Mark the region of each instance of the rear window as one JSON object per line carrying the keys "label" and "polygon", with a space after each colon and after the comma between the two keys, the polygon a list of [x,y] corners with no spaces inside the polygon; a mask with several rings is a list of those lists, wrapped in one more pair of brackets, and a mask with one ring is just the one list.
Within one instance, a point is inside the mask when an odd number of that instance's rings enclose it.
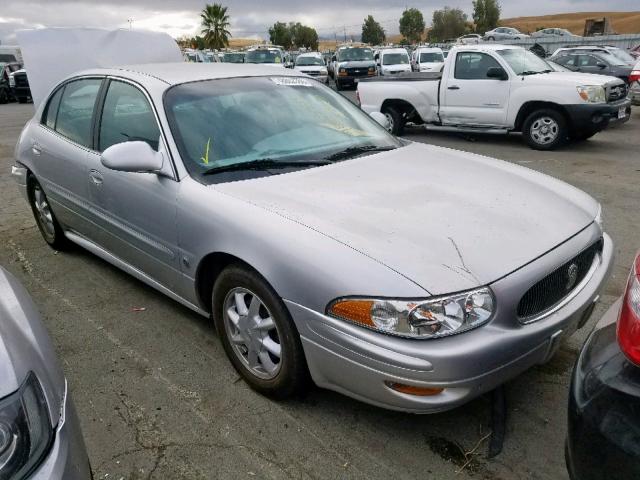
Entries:
{"label": "rear window", "polygon": [[64,136],[77,143],[86,147],[92,146],[91,135],[92,120],[95,103],[102,80],[100,79],[85,79],[70,82],[65,86],[60,103],[55,124],[55,130]]}
{"label": "rear window", "polygon": [[409,64],[409,59],[408,54],[398,53],[388,53],[383,55],[383,65],[388,65]]}
{"label": "rear window", "polygon": [[425,53],[427,52],[420,54],[420,58],[419,62],[422,63],[431,63],[444,62],[444,59],[443,54],[436,52]]}

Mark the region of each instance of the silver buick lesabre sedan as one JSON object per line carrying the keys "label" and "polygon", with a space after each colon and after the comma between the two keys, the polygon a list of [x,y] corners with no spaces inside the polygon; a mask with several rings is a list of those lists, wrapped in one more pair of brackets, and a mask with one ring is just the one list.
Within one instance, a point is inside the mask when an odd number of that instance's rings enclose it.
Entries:
{"label": "silver buick lesabre sedan", "polygon": [[303,390],[309,377],[318,385],[385,408],[426,414],[458,406],[552,356],[562,339],[587,320],[612,263],[612,242],[602,229],[600,205],[585,193],[555,179],[515,165],[467,153],[403,141],[389,135],[382,126],[334,91],[295,72],[248,65],[158,64],[86,71],[65,79],[52,90],[23,131],[16,149],[13,173],[30,204],[44,240],[57,250],[76,243],[190,308],[213,319],[230,361],[253,389],[279,399]]}
{"label": "silver buick lesabre sedan", "polygon": [[65,377],[58,364],[53,346],[36,308],[28,294],[13,276],[0,267],[0,479],[22,480],[28,478],[32,480],[90,480],[91,474],[87,454],[75,409],[68,392]]}

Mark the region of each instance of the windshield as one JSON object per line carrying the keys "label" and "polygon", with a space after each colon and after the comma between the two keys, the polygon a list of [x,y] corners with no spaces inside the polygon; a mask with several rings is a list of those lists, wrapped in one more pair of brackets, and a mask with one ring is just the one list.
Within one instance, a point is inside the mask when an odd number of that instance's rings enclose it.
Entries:
{"label": "windshield", "polygon": [[443,54],[436,52],[432,52],[428,53],[424,52],[420,54],[420,58],[419,62],[422,63],[433,63],[444,62],[444,59]]}
{"label": "windshield", "polygon": [[409,59],[408,54],[404,53],[387,53],[383,55],[383,65],[392,65],[405,64],[409,64]]}
{"label": "windshield", "polygon": [[222,60],[226,63],[244,63],[244,59],[245,55],[241,53],[225,53]]}
{"label": "windshield", "polygon": [[338,56],[338,61],[362,61],[373,60],[373,51],[369,48],[347,48],[339,51]]}
{"label": "windshield", "polygon": [[324,62],[322,58],[318,57],[298,57],[296,60],[296,65],[299,66],[324,66]]}
{"label": "windshield", "polygon": [[[202,182],[217,182],[221,176],[203,174],[213,169],[265,159],[286,164],[299,161],[302,169],[305,162],[318,162],[346,149],[369,148],[387,149],[401,146],[400,142],[389,134],[356,106],[334,91],[306,78],[274,76],[212,80],[182,84],[169,89],[165,95],[164,104],[172,132],[185,165],[193,177]],[[235,172],[235,179],[243,178],[241,172]]]}
{"label": "windshield", "polygon": [[5,63],[16,62],[16,57],[12,54],[0,54],[0,62]]}
{"label": "windshield", "polygon": [[551,66],[547,64],[547,62],[528,50],[521,49],[513,49],[499,50],[498,53],[505,59],[516,75],[527,75],[541,73],[545,73],[553,70]]}
{"label": "windshield", "polygon": [[606,51],[610,54],[615,57],[623,63],[614,63],[614,65],[635,64],[636,60],[627,52],[621,49],[613,49]]}
{"label": "windshield", "polygon": [[253,50],[246,53],[245,59],[245,63],[275,63],[279,64],[283,62],[282,57],[282,53],[277,50]]}

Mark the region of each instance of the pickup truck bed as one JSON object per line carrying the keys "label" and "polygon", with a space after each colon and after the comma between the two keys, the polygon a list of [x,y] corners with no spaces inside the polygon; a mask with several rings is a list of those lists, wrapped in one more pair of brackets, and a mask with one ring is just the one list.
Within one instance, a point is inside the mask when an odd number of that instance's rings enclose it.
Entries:
{"label": "pickup truck bed", "polygon": [[442,77],[442,72],[411,72],[409,73],[405,73],[394,75],[379,76],[362,79],[359,82],[396,82],[400,81],[404,82],[427,81],[440,81]]}

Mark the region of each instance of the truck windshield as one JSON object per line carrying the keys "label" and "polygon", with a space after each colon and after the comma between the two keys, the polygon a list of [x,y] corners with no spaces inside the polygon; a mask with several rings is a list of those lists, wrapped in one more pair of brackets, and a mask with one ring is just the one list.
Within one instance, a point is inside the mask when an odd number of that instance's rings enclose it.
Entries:
{"label": "truck windshield", "polygon": [[223,57],[223,62],[228,63],[244,63],[245,54],[241,53],[225,53]]}
{"label": "truck windshield", "polygon": [[511,49],[499,50],[498,52],[507,62],[516,75],[529,75],[543,73],[547,73],[553,71],[552,67],[547,62],[528,50],[517,48],[515,49]]}
{"label": "truck windshield", "polygon": [[318,57],[298,57],[296,60],[296,65],[299,66],[323,66],[324,62],[322,58]]}
{"label": "truck windshield", "polygon": [[408,54],[398,53],[388,53],[383,55],[383,65],[388,65],[409,64],[409,59]]}
{"label": "truck windshield", "polygon": [[225,176],[215,173],[234,170],[236,176],[249,173],[256,177],[256,164],[269,164],[269,173],[292,167],[307,168],[311,165],[333,161],[337,154],[342,160],[371,151],[397,148],[403,144],[341,95],[311,79],[288,76],[262,76],[247,78],[233,78],[178,84],[165,93],[164,104],[172,132],[185,165],[194,178],[204,183],[218,183]]}
{"label": "truck windshield", "polygon": [[282,63],[282,55],[280,51],[276,50],[268,50],[253,50],[246,53],[245,59],[245,63],[275,63],[279,64]]}
{"label": "truck windshield", "polygon": [[420,63],[431,63],[444,62],[444,59],[443,54],[437,52],[433,52],[427,53],[428,52],[424,52],[420,54],[419,64]]}
{"label": "truck windshield", "polygon": [[338,54],[338,61],[364,61],[373,60],[373,51],[368,48],[360,48],[354,47],[340,50]]}

